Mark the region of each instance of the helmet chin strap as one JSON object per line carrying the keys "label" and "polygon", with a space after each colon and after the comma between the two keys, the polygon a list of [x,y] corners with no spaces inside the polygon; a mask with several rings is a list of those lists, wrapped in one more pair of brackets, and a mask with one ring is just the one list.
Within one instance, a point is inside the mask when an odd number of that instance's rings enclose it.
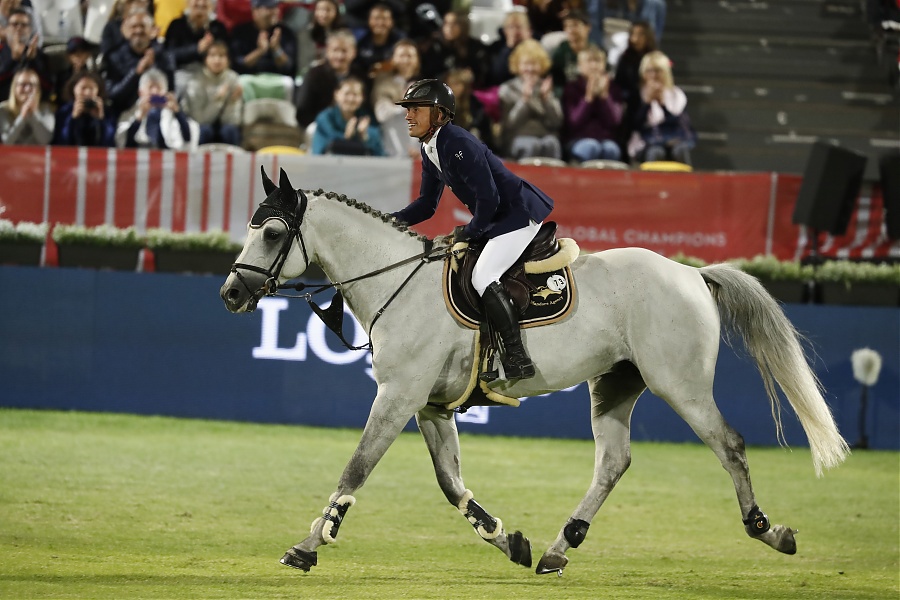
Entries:
{"label": "helmet chin strap", "polygon": [[[431,124],[428,130],[424,135],[417,138],[423,144],[428,143],[437,130],[439,128],[446,124],[450,120],[439,107],[434,106],[431,107],[430,118]],[[438,118],[435,120],[435,113],[437,113]]]}

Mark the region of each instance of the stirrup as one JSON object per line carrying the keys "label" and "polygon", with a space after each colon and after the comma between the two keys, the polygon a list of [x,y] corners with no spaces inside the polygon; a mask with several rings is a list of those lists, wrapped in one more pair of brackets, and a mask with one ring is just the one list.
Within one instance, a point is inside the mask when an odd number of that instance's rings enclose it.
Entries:
{"label": "stirrup", "polygon": [[[536,372],[533,362],[529,360],[527,365],[514,365],[503,364],[501,359],[498,369],[481,373],[479,379],[487,383],[491,383],[499,380],[513,382],[534,377]],[[510,376],[510,371],[512,371],[512,376]],[[501,375],[501,368],[502,370],[502,378]]]}

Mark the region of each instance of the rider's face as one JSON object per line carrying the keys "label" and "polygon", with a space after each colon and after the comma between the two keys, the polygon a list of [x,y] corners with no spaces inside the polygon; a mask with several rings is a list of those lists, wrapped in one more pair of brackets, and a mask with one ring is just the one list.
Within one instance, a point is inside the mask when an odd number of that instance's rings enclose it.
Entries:
{"label": "rider's face", "polygon": [[409,133],[410,137],[414,137],[419,138],[426,135],[431,125],[430,119],[431,111],[431,106],[407,106],[406,120],[408,124]]}

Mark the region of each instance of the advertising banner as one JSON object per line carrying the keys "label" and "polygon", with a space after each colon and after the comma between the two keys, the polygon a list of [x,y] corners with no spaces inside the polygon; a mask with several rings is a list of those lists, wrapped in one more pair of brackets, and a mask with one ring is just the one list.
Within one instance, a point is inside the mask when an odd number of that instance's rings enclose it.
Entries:
{"label": "advertising banner", "polygon": [[[560,236],[574,238],[582,249],[594,251],[627,246],[645,247],[667,256],[681,253],[711,262],[741,256],[752,256],[766,252],[772,181],[770,174],[679,174],[632,171],[595,171],[573,167],[565,168],[510,165],[511,169],[550,195],[556,203],[550,218],[558,223]],[[432,236],[449,233],[454,226],[468,222],[472,216],[450,190],[446,190],[436,216],[415,229]],[[413,197],[417,196],[420,174],[413,176]]]}
{"label": "advertising banner", "polygon": [[[218,295],[222,277],[0,266],[0,287],[11,292],[0,296],[0,406],[94,411],[357,428],[364,426],[376,391],[369,352],[346,350],[303,301],[266,297],[255,313],[234,315],[227,311]],[[857,348],[870,347],[882,354],[883,367],[877,384],[869,389],[866,423],[871,444],[878,448],[900,449],[900,312],[895,309],[788,305],[788,316],[811,340],[816,369],[841,430],[852,444],[858,432],[860,388],[853,377],[849,355]],[[585,383],[570,389],[524,400],[520,407],[477,408],[456,416],[461,432],[591,439],[589,394]],[[759,374],[744,352],[721,344],[714,390],[721,412],[749,444],[776,445],[775,428]],[[695,435],[664,401],[646,391],[636,406],[631,424],[635,440],[698,441]],[[786,403],[783,409],[786,438],[790,445],[806,446],[805,436]],[[356,346],[366,341],[365,332],[349,317],[344,324],[344,336]]]}

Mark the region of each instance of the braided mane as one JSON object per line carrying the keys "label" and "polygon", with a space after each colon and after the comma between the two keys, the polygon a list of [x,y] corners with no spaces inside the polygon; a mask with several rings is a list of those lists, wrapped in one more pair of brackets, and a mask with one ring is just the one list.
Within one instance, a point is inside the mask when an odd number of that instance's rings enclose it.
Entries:
{"label": "braided mane", "polygon": [[395,229],[423,242],[430,239],[426,236],[415,232],[391,215],[391,214],[382,212],[370,206],[365,203],[336,192],[327,192],[320,188],[320,189],[309,192],[313,195],[335,200],[348,206],[355,208],[372,217],[390,225]]}

